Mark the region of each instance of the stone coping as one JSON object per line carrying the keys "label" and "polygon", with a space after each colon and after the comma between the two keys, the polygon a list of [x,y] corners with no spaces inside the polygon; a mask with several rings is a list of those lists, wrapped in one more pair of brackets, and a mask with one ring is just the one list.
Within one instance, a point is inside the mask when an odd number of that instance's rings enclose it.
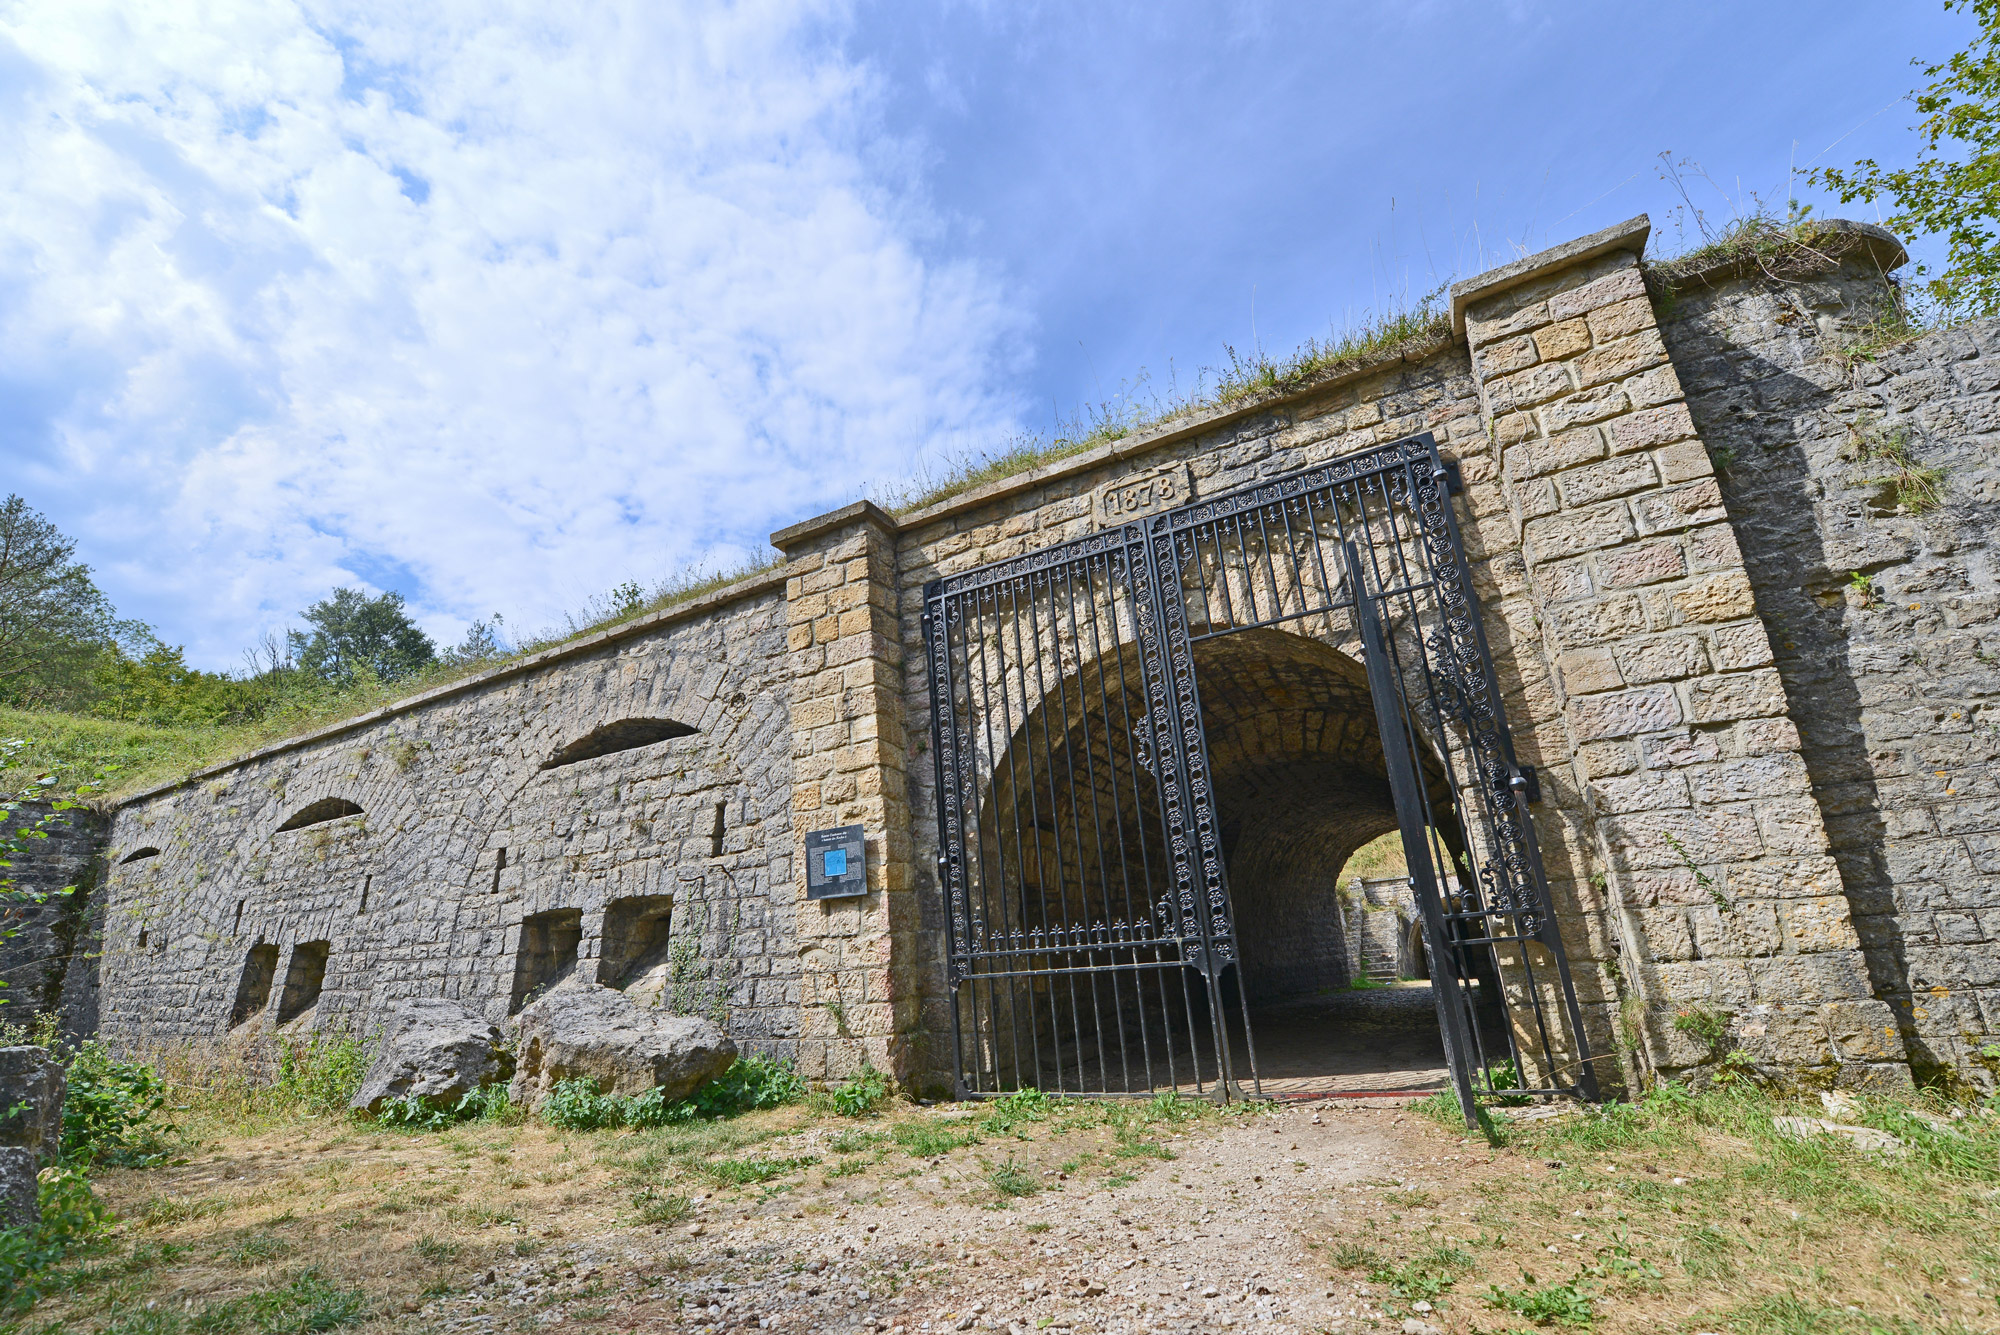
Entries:
{"label": "stone coping", "polygon": [[1453,334],[1465,336],[1465,311],[1469,305],[1533,281],[1553,271],[1572,267],[1615,251],[1626,250],[1642,256],[1651,227],[1649,215],[1641,214],[1593,233],[1525,257],[1453,285],[1450,290]]}
{"label": "stone coping", "polygon": [[793,548],[819,536],[859,522],[871,523],[892,536],[898,532],[898,522],[895,517],[871,500],[864,499],[789,526],[770,534],[771,545],[788,555]]}
{"label": "stone coping", "polygon": [[695,618],[774,588],[781,589],[793,571],[790,563],[782,563],[727,585],[596,633],[537,652],[533,655],[405,697],[377,709],[251,750],[229,760],[197,770],[184,777],[120,798],[112,804],[114,810],[147,801],[230,770],[349,733],[453,696],[475,691],[500,681],[538,671],[553,664],[592,653],[619,642]]}
{"label": "stone coping", "polygon": [[[1865,250],[1885,275],[1907,263],[1908,255],[1903,243],[1894,233],[1878,225],[1841,219],[1828,219],[1816,223],[1821,233],[1831,235],[1833,242],[1822,250],[1800,247],[1809,253],[1822,255],[1826,269],[1836,265],[1841,258],[1857,249]],[[1702,265],[1672,274],[1671,283],[1677,290],[1693,284],[1707,285],[1759,271],[1763,268],[1757,256],[1738,252],[1725,252]],[[1673,268],[1674,261],[1662,261],[1660,267]]]}

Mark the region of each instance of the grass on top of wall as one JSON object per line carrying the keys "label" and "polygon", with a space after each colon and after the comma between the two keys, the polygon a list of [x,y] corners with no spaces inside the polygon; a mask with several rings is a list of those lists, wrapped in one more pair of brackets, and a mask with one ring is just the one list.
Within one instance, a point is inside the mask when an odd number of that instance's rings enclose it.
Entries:
{"label": "grass on top of wall", "polygon": [[1111,400],[1091,406],[1047,435],[1022,434],[993,449],[969,452],[935,474],[927,470],[883,495],[878,502],[895,514],[910,514],[975,488],[1093,450],[1123,438],[1192,423],[1205,415],[1291,394],[1331,377],[1389,359],[1392,354],[1431,350],[1452,337],[1445,287],[1441,286],[1412,304],[1333,332],[1324,340],[1310,339],[1288,355],[1274,358],[1260,352],[1247,357],[1226,345],[1227,366],[1199,370],[1192,389],[1182,392],[1175,383],[1162,395],[1143,371]]}
{"label": "grass on top of wall", "polygon": [[36,797],[82,796],[99,804],[185,778],[263,747],[379,709],[431,689],[483,673],[697,598],[776,565],[776,559],[720,571],[699,571],[676,576],[648,589],[626,583],[564,618],[563,625],[528,638],[504,655],[476,661],[441,661],[414,675],[388,682],[366,675],[344,684],[326,683],[294,670],[274,686],[256,718],[249,721],[160,725],[54,711],[29,711],[0,706],[0,793]]}

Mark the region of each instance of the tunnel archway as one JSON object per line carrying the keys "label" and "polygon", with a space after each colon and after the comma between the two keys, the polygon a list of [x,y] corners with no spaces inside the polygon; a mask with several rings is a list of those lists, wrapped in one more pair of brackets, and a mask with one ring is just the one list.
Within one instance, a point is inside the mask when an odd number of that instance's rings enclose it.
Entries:
{"label": "tunnel archway", "polygon": [[[1193,647],[1219,840],[1232,902],[1237,959],[1222,975],[1220,990],[1229,1030],[1240,1045],[1254,1036],[1261,1066],[1279,1087],[1443,1087],[1446,1063],[1427,986],[1390,998],[1356,991],[1358,955],[1339,874],[1356,851],[1398,825],[1366,672],[1353,656],[1316,638],[1260,627],[1199,641]],[[1202,980],[1191,967],[1127,975],[1092,973],[1089,942],[1160,927],[1174,889],[1159,821],[1160,791],[1149,764],[1143,681],[1134,661],[1105,654],[1052,680],[1000,749],[978,820],[977,860],[994,887],[979,928],[1017,942],[1029,977],[989,991],[983,1015],[993,1062],[1011,1081],[1047,1088],[1124,1090],[1159,1083],[1172,1063],[1171,1084],[1216,1066],[1205,1031],[1210,1003]],[[1423,775],[1435,810],[1449,812],[1452,794],[1441,765]]]}

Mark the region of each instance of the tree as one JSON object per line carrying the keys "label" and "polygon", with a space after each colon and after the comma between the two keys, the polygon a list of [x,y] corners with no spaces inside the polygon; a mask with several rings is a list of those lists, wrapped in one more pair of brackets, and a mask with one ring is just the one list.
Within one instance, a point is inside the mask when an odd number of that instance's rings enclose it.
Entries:
{"label": "tree", "polygon": [[111,604],[91,580],[89,567],[74,561],[75,543],[17,495],[9,495],[0,507],[0,697],[27,706],[46,705],[73,692],[87,678],[89,667],[122,630],[144,629],[119,623]]}
{"label": "tree", "polygon": [[1848,169],[1816,169],[1808,178],[1835,190],[1843,202],[1891,200],[1899,211],[1884,223],[1907,236],[1918,233],[1943,236],[1948,246],[1946,266],[1933,276],[1923,264],[1914,269],[1928,295],[1943,311],[1980,316],[2000,313],[2000,246],[1996,246],[1995,224],[2000,218],[2000,0],[1947,0],[1947,10],[1971,9],[1981,28],[1970,46],[1942,63],[1922,67],[1930,86],[1911,95],[1923,119],[1915,128],[1923,140],[1915,165],[1888,171],[1869,158]]}
{"label": "tree", "polygon": [[477,665],[494,661],[504,656],[508,651],[501,641],[499,629],[504,623],[504,619],[497,611],[488,619],[475,620],[469,625],[461,642],[444,653],[443,660],[453,665]]}
{"label": "tree", "polygon": [[310,634],[295,630],[286,633],[290,649],[300,669],[329,682],[345,684],[364,672],[389,682],[415,674],[435,661],[435,643],[409,618],[401,595],[390,591],[372,599],[355,589],[341,588],[301,613],[312,629]]}

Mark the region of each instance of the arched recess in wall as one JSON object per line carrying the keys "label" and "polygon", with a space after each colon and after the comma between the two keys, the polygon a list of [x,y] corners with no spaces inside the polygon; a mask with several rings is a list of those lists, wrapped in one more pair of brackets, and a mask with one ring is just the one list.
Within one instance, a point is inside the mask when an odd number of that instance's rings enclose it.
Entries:
{"label": "arched recess in wall", "polygon": [[365,814],[362,807],[346,798],[330,797],[309,804],[296,812],[277,827],[280,832],[290,831],[338,819]]}
{"label": "arched recess in wall", "polygon": [[563,746],[540,766],[544,771],[615,753],[635,749],[663,741],[692,735],[698,731],[695,727],[673,719],[657,718],[628,718],[606,723]]}
{"label": "arched recess in wall", "polygon": [[159,856],[161,851],[158,847],[150,846],[145,846],[134,850],[119,860],[120,865],[126,865],[150,858]]}

